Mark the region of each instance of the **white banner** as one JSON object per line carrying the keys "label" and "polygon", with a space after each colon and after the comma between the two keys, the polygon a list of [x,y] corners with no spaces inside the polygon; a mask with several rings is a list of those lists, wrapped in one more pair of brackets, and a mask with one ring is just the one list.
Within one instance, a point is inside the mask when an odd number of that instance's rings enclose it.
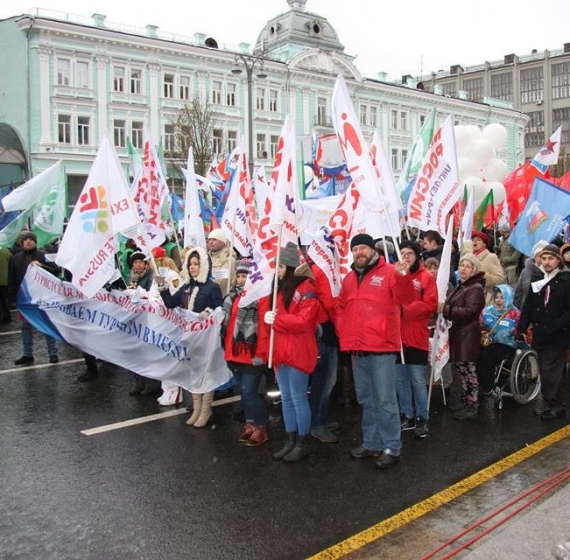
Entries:
{"label": "white banner", "polygon": [[220,326],[223,320],[223,309],[219,308],[206,320],[200,321],[197,314],[179,308],[167,309],[160,300],[143,299],[136,301],[123,291],[99,292],[92,298],[87,298],[70,283],[61,281],[40,267],[30,265],[18,296],[18,309],[34,327],[87,353],[147,377],[170,381],[192,392],[203,393],[213,390],[227,382],[231,376],[224,359],[220,336]]}
{"label": "white banner", "polygon": [[320,228],[326,225],[329,219],[338,206],[342,198],[342,194],[333,196],[300,201],[297,210],[297,225],[302,245],[309,245],[314,235]]}

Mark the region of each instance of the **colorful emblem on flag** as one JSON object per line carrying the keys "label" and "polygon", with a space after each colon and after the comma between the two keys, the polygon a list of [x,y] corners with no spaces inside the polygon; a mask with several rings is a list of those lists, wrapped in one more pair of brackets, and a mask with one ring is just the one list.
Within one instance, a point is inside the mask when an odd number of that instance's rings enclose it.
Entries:
{"label": "colorful emblem on flag", "polygon": [[109,216],[109,204],[105,199],[106,191],[103,186],[99,185],[96,187],[90,187],[87,192],[82,194],[79,199],[79,210],[81,218],[83,222],[83,230],[88,233],[93,233],[97,231],[106,232],[109,226],[107,219]]}

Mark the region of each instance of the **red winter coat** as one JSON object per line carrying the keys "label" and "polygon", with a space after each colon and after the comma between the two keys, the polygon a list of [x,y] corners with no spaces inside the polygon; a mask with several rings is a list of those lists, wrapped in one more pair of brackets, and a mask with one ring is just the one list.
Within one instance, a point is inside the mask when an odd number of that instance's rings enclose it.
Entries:
{"label": "red winter coat", "polygon": [[429,323],[432,316],[437,310],[438,299],[437,286],[435,279],[425,268],[421,263],[418,270],[410,275],[414,286],[413,295],[413,301],[402,306],[401,331],[402,340],[405,347],[429,351]]}
{"label": "red winter coat", "polygon": [[[315,285],[312,279],[306,278],[297,287],[288,309],[285,309],[281,292],[277,294],[277,314],[273,325],[274,333],[273,365],[277,370],[280,365],[287,365],[295,368],[307,374],[312,374],[317,364],[318,351],[315,333],[319,323],[319,317],[322,312],[321,306],[317,298]],[[270,326],[262,324],[265,312],[270,310],[270,298],[266,297],[259,301],[259,317],[260,323],[258,345],[258,354],[268,360]]]}
{"label": "red winter coat", "polygon": [[400,275],[393,265],[387,264],[382,256],[376,263],[366,268],[360,281],[358,273],[354,269],[344,278],[336,309],[335,318],[336,329],[340,339],[340,347],[342,351],[360,351],[384,353],[399,352],[401,348],[400,326],[401,306],[411,302],[414,296],[411,274]]}
{"label": "red winter coat", "polygon": [[316,291],[317,297],[321,305],[322,309],[319,319],[319,323],[323,323],[327,321],[332,321],[334,317],[335,298],[333,297],[331,287],[326,274],[314,263],[311,267],[311,271],[314,277]]}

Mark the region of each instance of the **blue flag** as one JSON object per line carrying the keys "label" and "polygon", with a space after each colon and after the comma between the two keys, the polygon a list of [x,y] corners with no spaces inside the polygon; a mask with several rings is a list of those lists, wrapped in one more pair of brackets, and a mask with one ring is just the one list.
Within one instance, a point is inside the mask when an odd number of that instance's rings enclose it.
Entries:
{"label": "blue flag", "polygon": [[531,256],[534,245],[541,240],[550,242],[557,236],[565,225],[565,221],[570,215],[570,193],[543,179],[536,178],[526,204],[515,226],[509,239],[510,244],[526,255]]}
{"label": "blue flag", "polygon": [[169,193],[172,203],[171,207],[172,219],[175,221],[179,222],[184,220],[185,211],[185,207],[184,200],[179,196],[174,193],[170,192]]}

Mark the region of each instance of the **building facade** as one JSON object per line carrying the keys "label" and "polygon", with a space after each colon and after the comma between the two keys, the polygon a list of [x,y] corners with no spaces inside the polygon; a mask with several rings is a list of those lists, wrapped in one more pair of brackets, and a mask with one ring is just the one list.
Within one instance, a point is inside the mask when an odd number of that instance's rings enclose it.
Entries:
{"label": "building facade", "polygon": [[107,22],[104,15],[96,14],[89,18],[40,10],[0,21],[1,76],[0,91],[0,139],[4,129],[13,139],[11,148],[23,161],[0,166],[0,184],[5,185],[37,174],[61,158],[65,163],[71,204],[78,198],[104,132],[110,134],[125,170],[128,162],[127,135],[135,146],[141,149],[147,129],[156,145],[162,145],[166,163],[176,150],[173,123],[179,110],[196,97],[209,102],[216,121],[212,140],[214,153],[221,156],[232,150],[243,133],[254,164],[271,168],[284,118],[289,112],[294,117],[299,144],[299,154],[308,161],[313,131],[332,134],[331,97],[337,74],[344,73],[366,138],[371,141],[375,128],[379,128],[396,175],[400,172],[413,142],[430,110],[436,107],[439,124],[451,113],[457,124],[474,124],[482,127],[493,121],[506,126],[509,142],[502,155],[511,170],[524,160],[524,133],[528,118],[521,112],[496,103],[482,103],[420,90],[413,84],[400,85],[362,76],[326,18],[306,10],[306,1],[288,0],[287,9],[264,25],[254,48],[244,43],[235,47],[219,45],[215,39],[198,32],[190,38],[163,33],[151,24],[142,29]]}

